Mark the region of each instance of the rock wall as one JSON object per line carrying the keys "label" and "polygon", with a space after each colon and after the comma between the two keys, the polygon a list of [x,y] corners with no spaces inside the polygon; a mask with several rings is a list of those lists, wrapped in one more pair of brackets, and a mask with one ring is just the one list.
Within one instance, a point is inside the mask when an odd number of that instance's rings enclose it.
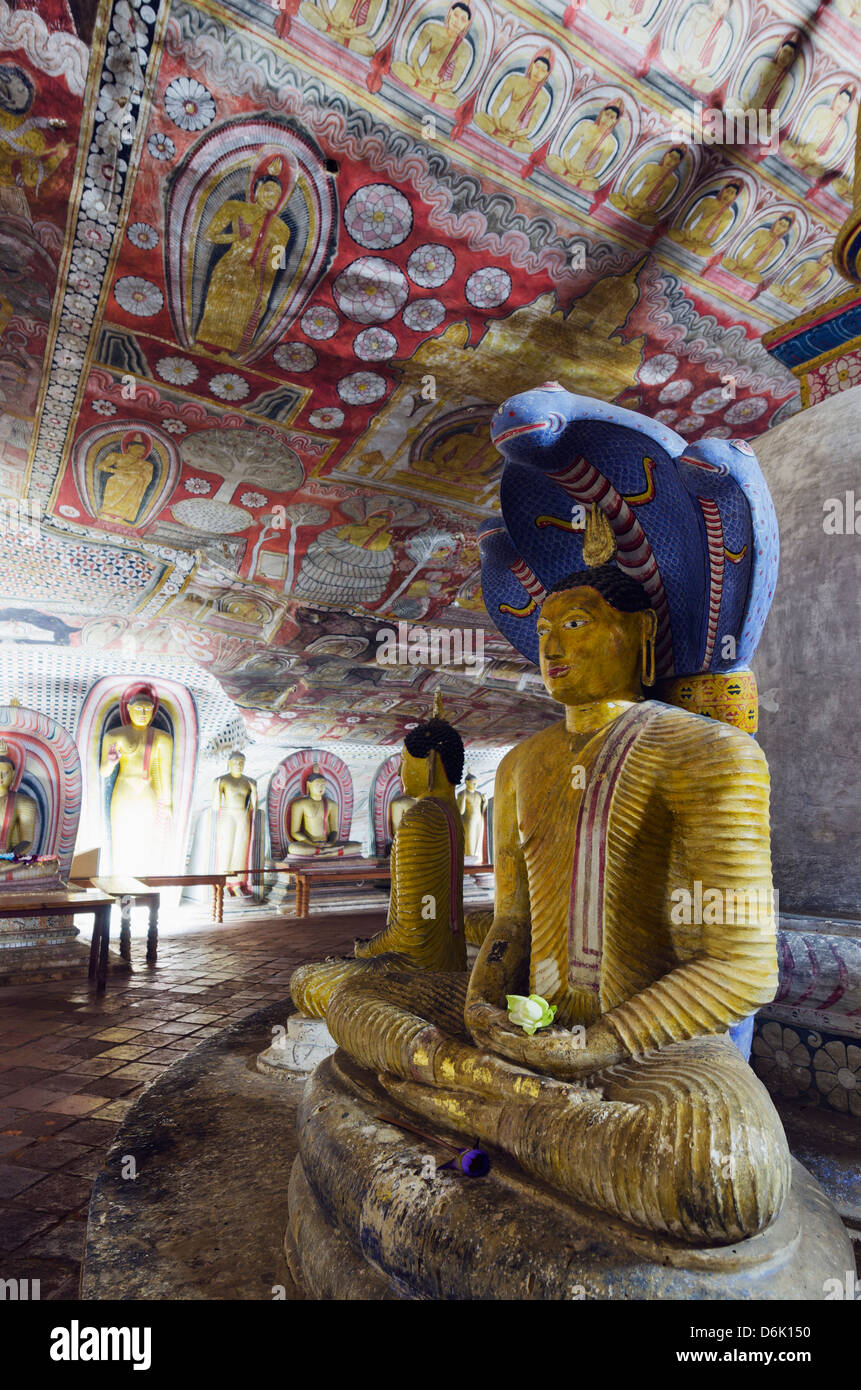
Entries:
{"label": "rock wall", "polygon": [[[771,812],[774,877],[784,912],[861,918],[861,812],[859,808],[859,710],[861,703],[861,514],[855,534],[853,511],[856,497],[861,511],[861,388],[856,386],[799,413],[756,440],[754,448],[773,496],[780,528],[781,558],[777,593],[754,664],[760,695],[759,740],[769,760],[772,780]],[[847,509],[846,493],[854,494]]]}

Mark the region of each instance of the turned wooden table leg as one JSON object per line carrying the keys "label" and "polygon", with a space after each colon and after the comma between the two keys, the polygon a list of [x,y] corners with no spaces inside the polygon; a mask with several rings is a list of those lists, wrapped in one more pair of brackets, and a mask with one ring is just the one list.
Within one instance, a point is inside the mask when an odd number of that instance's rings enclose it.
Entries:
{"label": "turned wooden table leg", "polygon": [[158,946],[158,915],[160,899],[156,894],[149,902],[149,916],[146,959],[147,964],[152,965],[157,964]]}
{"label": "turned wooden table leg", "polygon": [[225,884],[218,884],[216,887],[216,920],[219,924],[223,922],[224,885]]}
{"label": "turned wooden table leg", "polygon": [[108,960],[110,925],[111,903],[96,909],[96,926],[95,930],[99,940],[99,953],[97,983],[97,991],[102,994],[106,987]]}
{"label": "turned wooden table leg", "polygon": [[99,949],[99,940],[100,922],[98,910],[93,915],[93,927],[90,950],[88,978],[92,980],[96,977]]}
{"label": "turned wooden table leg", "polygon": [[130,924],[132,903],[133,899],[127,895],[123,895],[120,899],[121,925],[120,936],[120,955],[123,960],[131,961],[131,935]]}

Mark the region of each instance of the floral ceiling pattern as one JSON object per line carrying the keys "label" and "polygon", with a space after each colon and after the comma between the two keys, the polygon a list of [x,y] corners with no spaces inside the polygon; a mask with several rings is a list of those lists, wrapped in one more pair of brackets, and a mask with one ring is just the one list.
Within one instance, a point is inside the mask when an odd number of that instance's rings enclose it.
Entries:
{"label": "floral ceiling pattern", "polygon": [[[442,682],[476,742],[510,743],[551,717],[529,670],[496,635],[481,604],[475,526],[495,509],[500,461],[489,440],[489,416],[504,396],[546,380],[649,413],[687,437],[754,437],[799,407],[796,379],[762,349],[761,334],[841,289],[829,250],[851,204],[852,149],[861,80],[858,0],[607,0],[443,3],[396,0],[101,0],[93,19],[75,0],[0,2],[0,497],[39,511],[39,533],[0,536],[1,636],[24,625],[55,642],[189,655],[216,674],[258,736],[399,739]],[[376,631],[397,621],[484,633],[485,671],[376,663]]]}

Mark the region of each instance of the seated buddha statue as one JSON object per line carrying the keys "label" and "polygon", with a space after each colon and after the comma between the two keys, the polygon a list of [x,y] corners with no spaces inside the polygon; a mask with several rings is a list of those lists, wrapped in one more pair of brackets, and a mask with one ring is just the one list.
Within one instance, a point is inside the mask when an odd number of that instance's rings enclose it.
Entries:
{"label": "seated buddha statue", "polygon": [[355,958],[301,966],[291,978],[291,997],[302,1014],[325,1018],[332,993],[348,978],[374,976],[389,969],[404,971],[464,972],[466,967],[466,949],[463,925],[463,877],[464,833],[454,794],[463,770],[464,748],[458,732],[441,716],[441,704],[436,701],[434,717],[418,724],[407,734],[401,756],[401,777],[405,795],[414,799],[399,821],[391,856],[391,892],[386,927],[367,942],[356,942]]}
{"label": "seated buddha statue", "polygon": [[[501,1150],[542,1185],[646,1232],[696,1246],[727,1245],[760,1232],[776,1218],[790,1189],[790,1156],[777,1112],[727,1031],[774,995],[777,978],[776,933],[771,898],[767,763],[750,735],[645,696],[643,686],[654,683],[657,618],[644,587],[607,558],[593,560],[584,552],[585,567],[557,583],[544,598],[537,623],[540,671],[549,695],[564,707],[564,718],[511,750],[499,765],[494,802],[496,913],[471,974],[392,972],[349,977],[329,997],[325,1020],[337,1045],[418,1120]],[[752,905],[742,921],[678,923],[678,889],[694,891],[696,882]],[[537,993],[556,1009],[554,1023],[529,1035],[506,1011],[507,995]]]}
{"label": "seated buddha statue", "polygon": [[35,836],[36,818],[36,801],[24,793],[11,790],[17,771],[15,762],[5,741],[0,740],[0,853],[9,853],[20,847],[22,853],[32,845]]}
{"label": "seated buddha statue", "polygon": [[315,767],[306,782],[306,795],[290,803],[287,852],[290,857],[339,857],[361,855],[361,846],[359,842],[338,840],[338,808],[335,801],[325,797],[326,784],[324,775]]}

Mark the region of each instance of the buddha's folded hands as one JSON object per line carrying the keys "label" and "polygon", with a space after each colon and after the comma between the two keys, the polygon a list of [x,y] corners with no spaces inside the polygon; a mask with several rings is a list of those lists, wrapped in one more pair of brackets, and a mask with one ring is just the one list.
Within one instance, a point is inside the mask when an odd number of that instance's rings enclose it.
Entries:
{"label": "buddha's folded hands", "polygon": [[506,1012],[483,1001],[475,1001],[468,1006],[465,1017],[467,1025],[477,1045],[528,1068],[568,1080],[587,1076],[621,1061],[630,1055],[609,1026],[599,1021],[587,1030],[573,1030],[552,1026],[528,1036],[518,1025],[512,1024]]}

